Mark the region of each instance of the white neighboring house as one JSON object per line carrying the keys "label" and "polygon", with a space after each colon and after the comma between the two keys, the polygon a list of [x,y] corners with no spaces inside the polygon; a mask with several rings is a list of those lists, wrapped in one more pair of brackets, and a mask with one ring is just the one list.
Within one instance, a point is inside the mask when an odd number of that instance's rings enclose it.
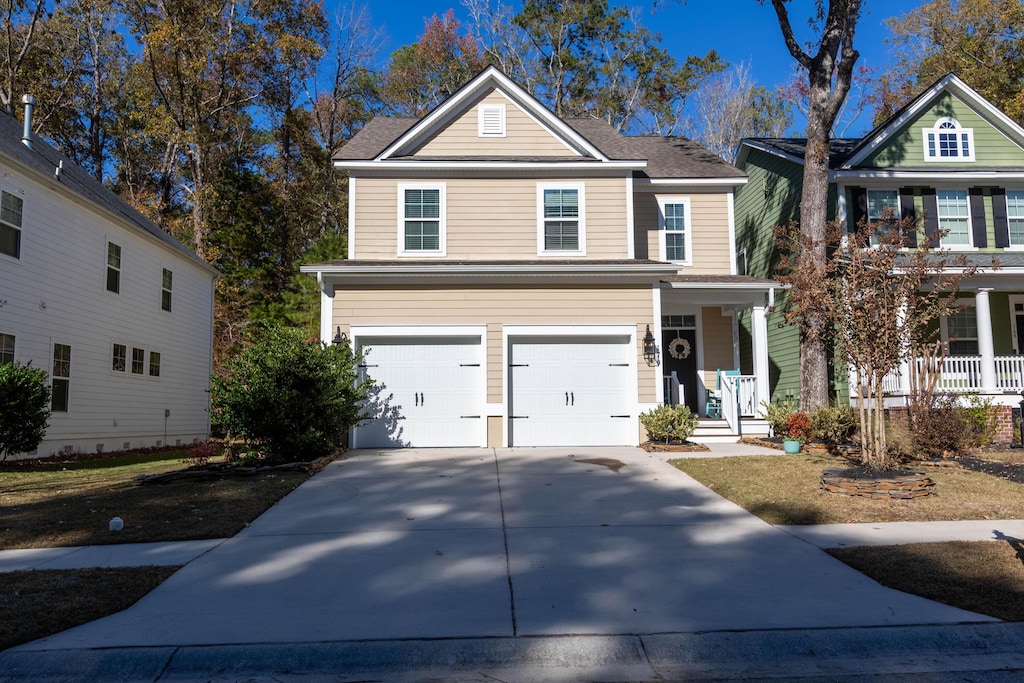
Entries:
{"label": "white neighboring house", "polygon": [[208,437],[214,285],[218,272],[45,142],[24,134],[20,123],[11,116],[0,114],[0,363],[15,360],[48,370],[53,393],[49,428],[35,455],[48,456],[62,451],[91,452],[187,443]]}

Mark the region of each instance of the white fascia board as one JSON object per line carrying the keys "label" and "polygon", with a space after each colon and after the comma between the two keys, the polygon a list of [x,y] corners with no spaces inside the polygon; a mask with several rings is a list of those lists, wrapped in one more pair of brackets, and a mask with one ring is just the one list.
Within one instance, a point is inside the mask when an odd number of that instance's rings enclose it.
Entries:
{"label": "white fascia board", "polygon": [[772,289],[788,289],[789,285],[777,282],[769,283],[731,283],[709,282],[664,282],[672,289],[703,290],[733,290],[762,291],[766,292]]}
{"label": "white fascia board", "polygon": [[606,274],[656,276],[665,276],[678,273],[678,266],[671,264],[644,264],[640,265],[626,264],[598,264],[591,266],[585,263],[574,264],[570,266],[541,264],[496,264],[453,264],[442,261],[429,264],[404,264],[353,266],[325,264],[300,266],[300,272],[317,275],[319,279],[324,276],[411,275],[433,274],[441,276],[464,275],[583,275]]}
{"label": "white fascia board", "polygon": [[969,181],[987,181],[1020,180],[1024,179],[1024,171],[958,171],[948,170],[944,172],[938,171],[846,170],[833,172],[832,180],[847,179],[911,180],[944,183],[960,180]]}
{"label": "white fascia board", "polygon": [[335,161],[334,166],[339,169],[354,170],[373,170],[392,169],[406,171],[413,169],[420,170],[450,170],[465,169],[488,170],[542,170],[546,171],[555,170],[603,169],[644,170],[648,163],[644,160],[609,161],[532,162],[516,161],[505,162],[499,161],[436,161],[396,160],[372,161]]}
{"label": "white fascia board", "polygon": [[671,187],[692,187],[696,186],[705,187],[733,187],[748,184],[748,177],[713,177],[709,178],[639,178],[635,180],[636,191],[663,191]]}
{"label": "white fascia board", "polygon": [[388,158],[417,138],[444,123],[447,117],[457,111],[492,80],[496,88],[502,90],[502,95],[524,108],[550,128],[558,131],[559,137],[570,140],[580,149],[600,160],[607,161],[607,157],[578,133],[541,104],[531,95],[493,66],[489,66],[474,79],[464,86],[385,149],[377,158],[383,160]]}

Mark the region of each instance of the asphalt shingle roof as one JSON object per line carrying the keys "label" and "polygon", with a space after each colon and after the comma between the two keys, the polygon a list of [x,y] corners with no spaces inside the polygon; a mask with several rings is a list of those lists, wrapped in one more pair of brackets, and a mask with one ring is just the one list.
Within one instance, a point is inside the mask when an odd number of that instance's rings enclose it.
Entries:
{"label": "asphalt shingle roof", "polygon": [[[750,141],[755,142],[783,153],[801,159],[805,157],[807,138],[751,138]],[[862,138],[837,138],[830,140],[830,152],[829,167],[834,168],[843,163],[858,146]]]}
{"label": "asphalt shingle roof", "polygon": [[[574,118],[566,120],[567,124],[612,160],[647,160],[647,166],[641,176],[656,178],[744,178],[745,173],[685,137],[625,136],[615,131],[606,121],[599,119]],[[374,159],[415,124],[418,119],[408,118],[377,117],[371,121],[332,157],[337,161],[365,161]],[[552,163],[563,161],[578,161],[580,157],[486,157],[465,155],[444,158],[451,161],[468,160],[476,161],[499,160],[541,161]],[[437,157],[403,157],[404,160],[438,161]]]}
{"label": "asphalt shingle roof", "polygon": [[[44,140],[34,135],[31,149],[22,142],[23,125],[10,114],[0,113],[0,155],[24,165],[46,176],[50,177],[88,201],[119,216],[143,231],[165,243],[192,260],[211,268],[194,253],[138,211]],[[60,174],[56,175],[57,167],[61,167]]]}

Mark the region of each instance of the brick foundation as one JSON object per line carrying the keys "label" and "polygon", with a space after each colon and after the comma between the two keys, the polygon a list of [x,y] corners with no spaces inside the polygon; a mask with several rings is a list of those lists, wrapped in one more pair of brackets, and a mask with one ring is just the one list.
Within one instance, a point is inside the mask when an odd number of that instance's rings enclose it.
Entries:
{"label": "brick foundation", "polygon": [[[996,412],[996,431],[994,437],[994,442],[1001,443],[1019,441],[1019,428],[1014,421],[1019,409],[1006,405],[997,405],[992,407]],[[906,426],[909,418],[909,408],[902,406],[887,408],[887,417],[892,425]]]}

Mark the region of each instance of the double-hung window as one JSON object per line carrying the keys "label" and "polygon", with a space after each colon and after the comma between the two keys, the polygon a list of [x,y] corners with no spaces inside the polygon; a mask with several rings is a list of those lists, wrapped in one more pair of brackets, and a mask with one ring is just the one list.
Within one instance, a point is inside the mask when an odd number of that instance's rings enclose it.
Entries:
{"label": "double-hung window", "polygon": [[406,255],[445,255],[445,185],[399,185],[399,253]]}
{"label": "double-hung window", "polygon": [[979,351],[978,340],[978,331],[976,310],[974,306],[967,306],[961,310],[941,319],[940,330],[943,341],[947,342],[949,355],[954,356],[977,355]]}
{"label": "double-hung window", "polygon": [[659,240],[660,260],[686,264],[691,263],[690,232],[690,204],[688,198],[676,197],[664,197],[658,199],[659,209]]}
{"label": "double-hung window", "polygon": [[172,309],[172,282],[173,276],[172,271],[165,268],[162,271],[162,285],[161,306],[162,310],[170,312]]}
{"label": "double-hung window", "polygon": [[15,335],[0,333],[0,365],[7,363],[13,363],[15,359]]}
{"label": "double-hung window", "polygon": [[957,120],[949,117],[943,117],[938,120],[933,128],[926,128],[922,130],[922,134],[924,145],[924,158],[926,162],[960,161],[974,162],[973,129],[962,128]]}
{"label": "double-hung window", "polygon": [[870,223],[876,224],[876,230],[872,237],[872,244],[879,244],[879,240],[891,231],[900,217],[898,194],[897,190],[867,190],[867,218]]}
{"label": "double-hung window", "polygon": [[0,194],[0,252],[16,259],[20,258],[21,234],[23,207],[23,200],[19,197],[3,190]]}
{"label": "double-hung window", "polygon": [[1020,247],[1024,246],[1024,191],[1008,191],[1006,192],[1007,214],[1010,245],[1014,247]]}
{"label": "double-hung window", "polygon": [[115,293],[119,293],[121,276],[121,247],[113,242],[108,242],[107,257],[106,290]]}
{"label": "double-hung window", "polygon": [[71,361],[71,346],[55,342],[53,349],[51,408],[51,412],[68,412],[69,406],[69,392]]}
{"label": "double-hung window", "polygon": [[938,227],[946,233],[941,239],[941,246],[946,247],[971,247],[968,195],[966,190],[936,190]]}
{"label": "double-hung window", "polygon": [[132,352],[131,370],[132,374],[136,374],[140,375],[144,374],[145,353],[144,349],[133,347]]}
{"label": "double-hung window", "polygon": [[151,351],[149,355],[150,356],[149,363],[149,376],[154,377],[160,377],[161,361],[161,354],[158,352]]}
{"label": "double-hung window", "polygon": [[112,364],[111,369],[115,372],[125,372],[127,364],[127,348],[125,344],[114,343],[112,353]]}
{"label": "double-hung window", "polygon": [[540,254],[569,254],[580,255],[584,254],[585,233],[584,190],[582,184],[543,184],[538,186],[538,237]]}

